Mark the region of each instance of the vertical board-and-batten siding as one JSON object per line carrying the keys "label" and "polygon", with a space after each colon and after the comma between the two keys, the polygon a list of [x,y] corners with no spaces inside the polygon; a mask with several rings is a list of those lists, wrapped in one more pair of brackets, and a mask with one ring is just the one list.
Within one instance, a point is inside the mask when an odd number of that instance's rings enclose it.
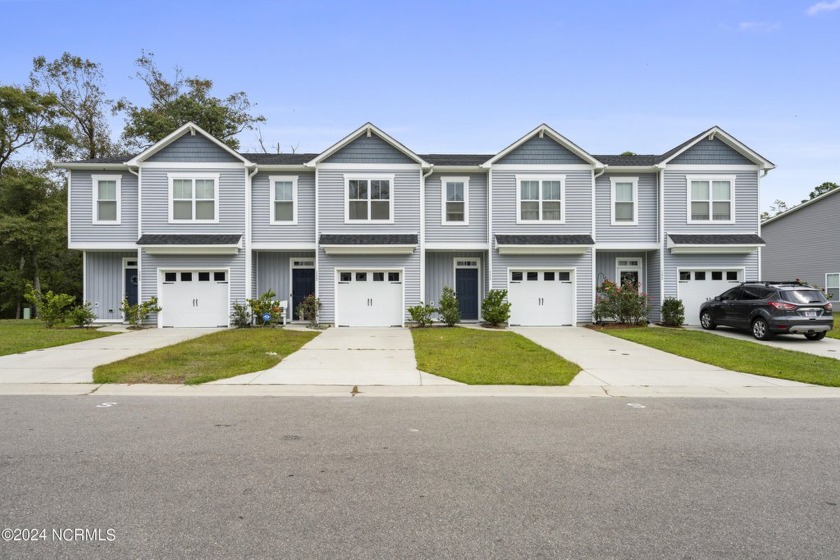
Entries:
{"label": "vertical board-and-batten siding", "polygon": [[687,150],[668,162],[668,164],[698,164],[721,165],[754,165],[754,163],[744,156],[723,142],[717,139],[711,140],[707,139],[703,139]]}
{"label": "vertical board-and-batten siding", "polygon": [[[137,241],[138,199],[137,177],[130,173],[110,170],[94,171],[86,171],[74,170],[71,175],[70,214],[71,218],[69,242],[74,243],[83,243],[122,242],[133,243]],[[93,224],[94,187],[92,179],[92,175],[117,175],[121,177],[120,204],[120,224],[111,225],[103,224]]]}
{"label": "vertical board-and-batten siding", "polygon": [[424,302],[434,305],[438,303],[445,285],[455,289],[455,276],[454,267],[456,259],[473,260],[479,260],[480,291],[479,297],[483,299],[487,295],[489,283],[486,277],[486,266],[487,256],[486,252],[454,251],[428,251],[426,255],[426,292]]}
{"label": "vertical board-and-batten siding", "polygon": [[124,296],[123,258],[137,259],[137,252],[102,252],[90,251],[86,253],[84,276],[86,299],[92,304],[97,320],[107,321],[122,320],[122,315],[120,309],[122,300]]}
{"label": "vertical board-and-batten siding", "polygon": [[501,164],[584,164],[588,163],[563,146],[545,136],[543,138],[533,137],[494,163]]}
{"label": "vertical board-and-batten siding", "polygon": [[840,273],[840,253],[836,231],[836,225],[840,219],[840,189],[815,202],[811,203],[769,223],[763,224],[761,235],[767,244],[762,250],[762,279],[792,280],[796,278],[822,288],[826,286],[826,274]]}
{"label": "vertical board-and-batten siding", "polygon": [[648,316],[651,321],[661,321],[661,305],[663,300],[661,280],[661,267],[662,253],[659,251],[648,251],[646,254],[646,274],[647,282],[646,291],[651,297],[651,310]]}
{"label": "vertical board-and-batten siding", "polygon": [[291,258],[308,259],[314,259],[316,254],[312,251],[286,252],[272,252],[262,251],[255,253],[256,271],[256,297],[269,290],[275,291],[278,300],[290,300],[291,294]]}
{"label": "vertical board-and-batten siding", "polygon": [[[657,175],[650,173],[631,173],[627,174],[604,174],[596,178],[596,234],[598,242],[624,242],[655,243],[657,239],[657,210],[658,206]],[[619,179],[623,177],[638,177],[637,225],[612,225],[612,193],[611,178]]]}
{"label": "vertical board-and-batten siding", "polygon": [[200,133],[192,135],[188,132],[145,160],[151,162],[199,162],[222,163],[233,163],[241,161],[232,154],[226,151]]}
{"label": "vertical board-and-batten siding", "polygon": [[324,163],[389,163],[393,164],[416,163],[412,159],[373,133],[370,137],[362,136],[354,140],[324,160]]}
{"label": "vertical board-and-batten siding", "polygon": [[[427,242],[432,243],[440,242],[455,243],[459,242],[472,243],[487,243],[487,173],[481,173],[465,174],[454,172],[452,173],[436,173],[426,178],[425,189],[425,212],[426,228],[425,237]],[[468,213],[469,217],[469,225],[442,225],[442,181],[442,177],[469,177],[468,193],[469,203]]]}
{"label": "vertical board-and-batten siding", "polygon": [[[717,171],[714,166],[710,166],[708,171],[665,170],[664,189],[664,216],[666,233],[691,232],[721,233],[729,232],[757,233],[759,225],[759,184],[757,171]],[[713,178],[717,176],[732,176],[735,175],[735,223],[688,223],[688,191],[687,176],[705,176]]]}
{"label": "vertical board-and-batten siding", "polygon": [[[315,243],[315,173],[281,172],[259,172],[252,180],[252,243]],[[269,177],[280,176],[298,177],[297,203],[297,225],[271,224],[271,207],[273,203],[273,194]]]}

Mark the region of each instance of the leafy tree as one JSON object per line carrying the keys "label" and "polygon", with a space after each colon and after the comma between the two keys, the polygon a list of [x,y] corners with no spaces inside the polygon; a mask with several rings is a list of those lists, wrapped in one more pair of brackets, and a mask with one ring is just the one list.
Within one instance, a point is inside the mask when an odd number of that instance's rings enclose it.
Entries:
{"label": "leafy tree", "polygon": [[[820,185],[814,188],[814,190],[809,193],[809,200],[812,200],[817,197],[821,195],[836,189],[840,187],[838,184],[831,182],[825,182]],[[802,203],[807,202],[807,200],[803,200]]]}
{"label": "leafy tree", "polygon": [[252,104],[245,92],[235,92],[222,99],[210,94],[214,81],[198,77],[184,77],[182,68],[176,67],[173,79],[167,79],[155,64],[153,53],[141,51],[141,55],[136,61],[137,70],[136,75],[147,87],[152,103],[147,107],[140,107],[123,98],[116,105],[114,109],[127,112],[127,121],[123,134],[125,141],[133,147],[142,148],[160,140],[184,124],[193,122],[234,149],[238,149],[239,143],[235,136],[245,130],[253,129],[256,124],[264,122],[265,116],[251,114]]}
{"label": "leafy tree", "polygon": [[439,312],[442,320],[447,326],[452,327],[461,321],[460,313],[460,304],[453,289],[449,286],[444,286],[442,294],[439,301]]}
{"label": "leafy tree", "polygon": [[69,130],[57,120],[59,110],[57,97],[50,94],[43,95],[31,87],[0,86],[0,173],[5,165],[15,153],[26,148],[46,148],[51,151],[72,139]]}
{"label": "leafy tree", "polygon": [[109,127],[104,115],[112,109],[114,102],[104,96],[104,75],[100,64],[65,52],[60,58],[48,62],[44,56],[36,57],[33,61],[33,69],[30,75],[31,86],[47,95],[53,95],[57,102],[58,113],[56,121],[63,123],[71,132],[72,140],[66,145],[60,145],[65,149],[57,151],[53,154],[57,159],[72,158],[94,158],[112,155],[118,150],[111,139]]}
{"label": "leafy tree", "polygon": [[55,293],[50,290],[44,293],[27,283],[25,295],[26,300],[30,302],[37,311],[38,317],[42,319],[46,328],[52,328],[55,324],[64,320],[70,311],[71,306],[75,300],[75,296],[61,293]]}

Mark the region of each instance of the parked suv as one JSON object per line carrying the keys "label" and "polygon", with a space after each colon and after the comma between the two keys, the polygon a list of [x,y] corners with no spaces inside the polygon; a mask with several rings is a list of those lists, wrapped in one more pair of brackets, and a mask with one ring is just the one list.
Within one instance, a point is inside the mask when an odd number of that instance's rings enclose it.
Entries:
{"label": "parked suv", "polygon": [[775,334],[804,334],[808,340],[822,340],[833,327],[832,305],[820,290],[799,282],[766,282],[744,282],[700,306],[700,322],[703,329],[712,330],[721,325],[750,330],[756,339],[766,340]]}

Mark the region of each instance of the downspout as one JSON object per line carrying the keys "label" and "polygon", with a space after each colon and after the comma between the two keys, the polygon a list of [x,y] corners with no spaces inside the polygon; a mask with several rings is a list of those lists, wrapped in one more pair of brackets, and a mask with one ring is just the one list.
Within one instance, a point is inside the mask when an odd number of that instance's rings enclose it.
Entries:
{"label": "downspout", "polygon": [[[487,292],[493,289],[494,274],[493,269],[493,235],[492,192],[492,166],[488,169],[487,176],[487,207],[488,211],[487,220],[487,237],[488,241],[487,266]],[[482,300],[484,295],[482,293]]]}
{"label": "downspout", "polygon": [[434,171],[434,164],[430,164],[428,173],[422,175],[422,168],[421,166],[420,201],[420,232],[419,239],[420,261],[420,281],[419,285],[420,297],[420,302],[426,302],[425,291],[425,273],[426,265],[425,242],[426,219],[425,204],[425,188],[426,180]]}
{"label": "downspout", "polygon": [[255,279],[252,278],[252,263],[253,255],[251,245],[252,247],[252,181],[254,176],[258,173],[259,169],[257,165],[254,165],[252,170],[249,174],[246,167],[246,203],[245,222],[246,231],[245,234],[246,239],[245,246],[245,296],[246,300],[252,298],[252,284]]}
{"label": "downspout", "polygon": [[[606,172],[606,165],[600,171],[596,173],[594,167],[591,172],[592,176],[591,209],[592,222],[591,231],[592,239],[595,242],[592,249],[591,262],[591,308],[593,312],[596,303],[597,281],[597,274],[596,276],[597,264],[596,258],[597,250],[597,245],[596,194],[596,180]],[[577,317],[574,321],[577,322]]]}
{"label": "downspout", "polygon": [[660,278],[660,319],[661,317],[661,306],[664,302],[666,296],[665,275],[665,259],[666,251],[664,238],[665,234],[664,227],[664,201],[665,167],[661,166],[659,172],[658,179],[659,199],[657,215],[658,231],[658,239],[657,241],[659,250]]}
{"label": "downspout", "polygon": [[[126,165],[126,168],[129,172],[137,177],[137,241],[142,235],[142,170],[138,164],[136,172],[131,169],[131,166]],[[143,277],[142,249],[138,246],[136,255],[137,261],[137,280],[138,304],[143,301],[142,281]]]}

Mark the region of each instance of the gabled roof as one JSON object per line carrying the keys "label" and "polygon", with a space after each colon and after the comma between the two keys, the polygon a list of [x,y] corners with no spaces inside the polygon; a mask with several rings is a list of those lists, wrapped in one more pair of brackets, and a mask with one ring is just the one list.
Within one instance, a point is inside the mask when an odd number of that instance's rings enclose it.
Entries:
{"label": "gabled roof", "polygon": [[774,222],[787,216],[795,212],[820,201],[833,195],[840,193],[840,189],[834,189],[793,207],[762,222],[762,227],[763,227],[772,222]]}
{"label": "gabled roof", "polygon": [[718,138],[730,147],[745,157],[758,165],[763,169],[774,169],[775,165],[771,162],[717,126],[714,126],[709,129],[675,147],[658,157],[655,163],[660,164],[666,164],[670,161],[696,144],[706,138],[711,139]]}
{"label": "gabled roof", "polygon": [[554,130],[546,124],[542,124],[491,158],[484,162],[483,166],[489,166],[510,153],[535,136],[539,136],[541,138],[546,135],[588,163],[599,168],[604,166],[604,164],[584,150]]}
{"label": "gabled roof", "polygon": [[367,135],[376,134],[377,136],[412,160],[424,167],[430,167],[430,164],[418,155],[374,125],[368,122],[355,131],[348,135],[338,142],[312,159],[306,165],[313,166],[323,161],[331,156],[363,135]]}
{"label": "gabled roof", "polygon": [[179,128],[167,136],[151,146],[125,163],[128,165],[137,165],[148,158],[161,150],[188,132],[191,134],[199,133],[208,139],[220,148],[228,153],[246,165],[253,165],[250,161],[242,155],[213,136],[194,123],[189,122]]}

